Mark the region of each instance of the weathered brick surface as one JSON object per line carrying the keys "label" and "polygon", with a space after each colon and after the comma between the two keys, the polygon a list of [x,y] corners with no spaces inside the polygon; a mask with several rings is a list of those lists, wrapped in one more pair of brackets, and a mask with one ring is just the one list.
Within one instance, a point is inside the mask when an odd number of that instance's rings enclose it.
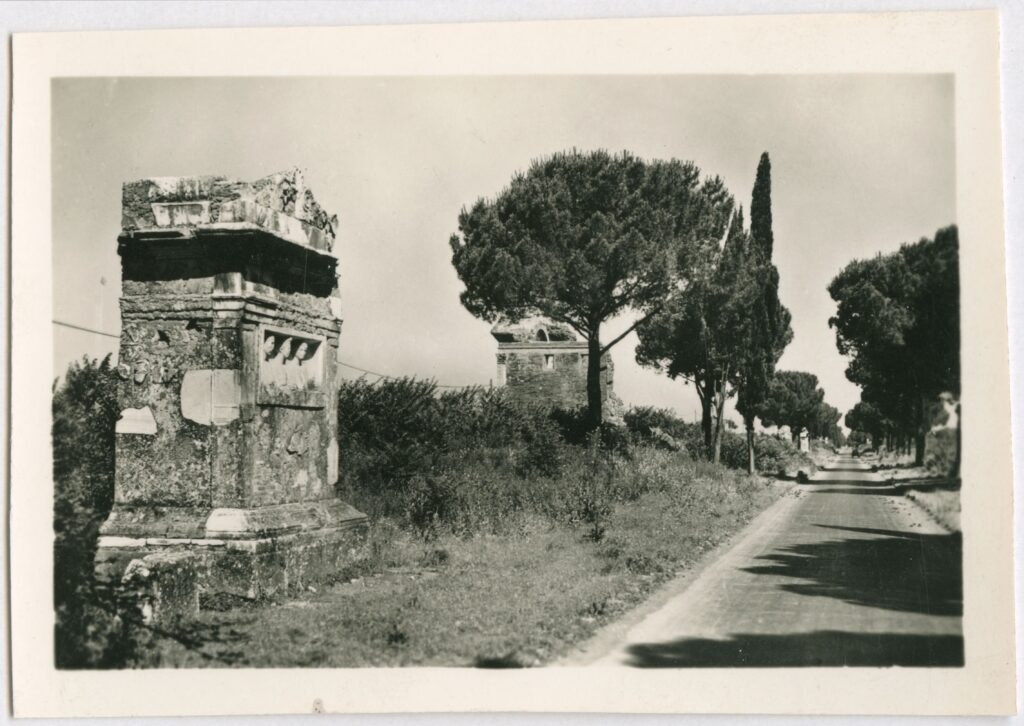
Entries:
{"label": "weathered brick surface", "polygon": [[[524,399],[546,402],[553,406],[570,409],[586,406],[587,400],[586,380],[587,376],[587,358],[586,347],[582,345],[581,350],[566,350],[562,348],[503,349],[499,356],[504,356],[506,384],[513,394]],[[602,392],[606,401],[611,389],[613,370],[610,356],[605,355],[602,361]]]}
{"label": "weathered brick surface", "polygon": [[[524,400],[540,402],[559,408],[574,409],[587,405],[588,346],[568,326],[539,318],[530,318],[516,323],[500,322],[492,328],[492,335],[498,342],[497,364],[499,385],[506,385],[511,394]],[[601,363],[601,387],[603,399],[606,403],[617,401],[613,392],[614,368],[610,354],[604,354]]]}
{"label": "weathered brick surface", "polygon": [[127,567],[121,583],[125,590],[135,595],[135,602],[145,623],[162,624],[195,616],[199,609],[199,579],[197,569],[199,559],[193,553],[184,551],[160,551],[132,560]]}
{"label": "weathered brick surface", "polygon": [[[367,524],[364,518],[356,518],[336,526],[259,539],[211,542],[202,540],[143,540],[120,546],[101,546],[97,553],[96,568],[97,579],[107,582],[120,582],[132,571],[134,562],[147,563],[153,557],[164,558],[171,555],[188,559],[173,559],[169,562],[189,562],[188,567],[166,575],[163,592],[179,603],[194,593],[224,593],[252,599],[259,599],[299,592],[335,577],[354,561],[367,555]],[[140,581],[141,565],[134,565],[133,586],[140,599],[140,606],[162,596],[160,590],[154,591],[162,578],[148,576]],[[194,586],[188,586],[177,578],[187,571]]]}
{"label": "weathered brick surface", "polygon": [[306,186],[300,170],[294,169],[265,177],[254,182],[246,182],[219,176],[207,176],[151,178],[125,183],[122,190],[122,229],[127,230],[247,223],[264,228],[286,239],[303,242],[319,249],[329,249],[333,244],[338,224],[337,217],[327,214],[320,206]]}
{"label": "weathered brick surface", "polygon": [[[337,220],[322,211],[298,174],[290,171],[248,183],[213,177],[148,179],[123,186],[123,229],[117,245],[122,262],[122,329],[117,396],[122,413],[116,432],[115,505],[104,527],[96,570],[116,578],[132,560],[162,551],[196,551],[201,588],[224,588],[253,596],[325,573],[344,559],[345,548],[327,555],[325,542],[346,541],[365,528],[365,516],[336,499],[337,355],[341,326],[333,245]],[[209,530],[213,521],[229,524],[230,547]],[[258,541],[260,546],[247,549],[238,543]]]}

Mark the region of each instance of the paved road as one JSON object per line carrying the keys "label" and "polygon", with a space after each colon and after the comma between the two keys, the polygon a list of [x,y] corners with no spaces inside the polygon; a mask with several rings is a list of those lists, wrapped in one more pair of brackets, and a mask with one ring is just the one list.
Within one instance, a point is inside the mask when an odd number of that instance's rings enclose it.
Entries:
{"label": "paved road", "polygon": [[734,545],[702,570],[681,591],[627,630],[612,628],[597,637],[568,663],[649,667],[822,666],[955,666],[963,663],[961,563],[960,538],[932,523],[912,502],[893,496],[884,482],[847,457],[788,494],[748,526]]}

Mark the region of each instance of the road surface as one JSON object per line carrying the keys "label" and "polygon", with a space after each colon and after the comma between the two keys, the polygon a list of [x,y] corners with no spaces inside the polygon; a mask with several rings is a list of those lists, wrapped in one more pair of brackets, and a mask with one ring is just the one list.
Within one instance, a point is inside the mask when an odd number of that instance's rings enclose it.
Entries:
{"label": "road surface", "polygon": [[603,631],[562,664],[636,667],[954,666],[963,664],[961,558],[960,535],[945,532],[910,501],[893,495],[885,482],[850,458],[844,458],[793,490],[751,523],[731,546],[683,582],[668,586],[656,608]]}

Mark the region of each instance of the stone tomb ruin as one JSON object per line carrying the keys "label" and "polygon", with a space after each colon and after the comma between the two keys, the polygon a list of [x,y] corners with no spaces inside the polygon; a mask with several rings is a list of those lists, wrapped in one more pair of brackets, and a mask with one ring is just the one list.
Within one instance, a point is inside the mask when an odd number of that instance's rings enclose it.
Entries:
{"label": "stone tomb ruin", "polygon": [[[306,587],[341,569],[365,540],[366,517],[334,495],[338,472],[336,362],[341,324],[333,246],[337,221],[320,208],[297,170],[247,183],[216,177],[153,178],[124,184],[122,230],[118,240],[123,282],[117,398],[122,412],[116,427],[115,503],[98,540],[97,575],[108,579],[149,574],[172,583],[179,600],[203,591],[257,598]],[[183,585],[181,572],[193,573],[195,593]]]}
{"label": "stone tomb ruin", "polygon": [[[491,334],[498,343],[497,362],[497,386],[506,386],[516,398],[545,402],[552,406],[571,410],[587,405],[587,392],[588,345],[569,326],[539,317],[532,317],[516,322],[500,321],[492,327]],[[613,365],[610,355],[606,353],[601,359],[601,384],[605,419],[613,418],[621,411],[621,404],[613,391]]]}

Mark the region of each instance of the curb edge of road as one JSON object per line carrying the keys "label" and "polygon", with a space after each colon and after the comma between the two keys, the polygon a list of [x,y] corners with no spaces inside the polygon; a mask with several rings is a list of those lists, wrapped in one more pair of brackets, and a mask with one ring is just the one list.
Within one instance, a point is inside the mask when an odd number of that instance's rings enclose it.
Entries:
{"label": "curb edge of road", "polygon": [[912,489],[898,496],[911,502],[933,522],[949,534],[961,533],[961,529],[952,526],[941,519],[924,503],[918,500]]}
{"label": "curb edge of road", "polygon": [[785,487],[775,501],[747,522],[744,526],[703,554],[690,566],[658,587],[644,600],[618,618],[601,626],[589,638],[572,647],[569,652],[546,664],[547,667],[580,667],[590,665],[612,652],[628,631],[648,616],[662,607],[673,597],[681,594],[709,567],[745,539],[749,532],[764,520],[776,515],[779,510],[800,500],[798,487],[803,486],[794,481],[766,476],[776,486]]}

